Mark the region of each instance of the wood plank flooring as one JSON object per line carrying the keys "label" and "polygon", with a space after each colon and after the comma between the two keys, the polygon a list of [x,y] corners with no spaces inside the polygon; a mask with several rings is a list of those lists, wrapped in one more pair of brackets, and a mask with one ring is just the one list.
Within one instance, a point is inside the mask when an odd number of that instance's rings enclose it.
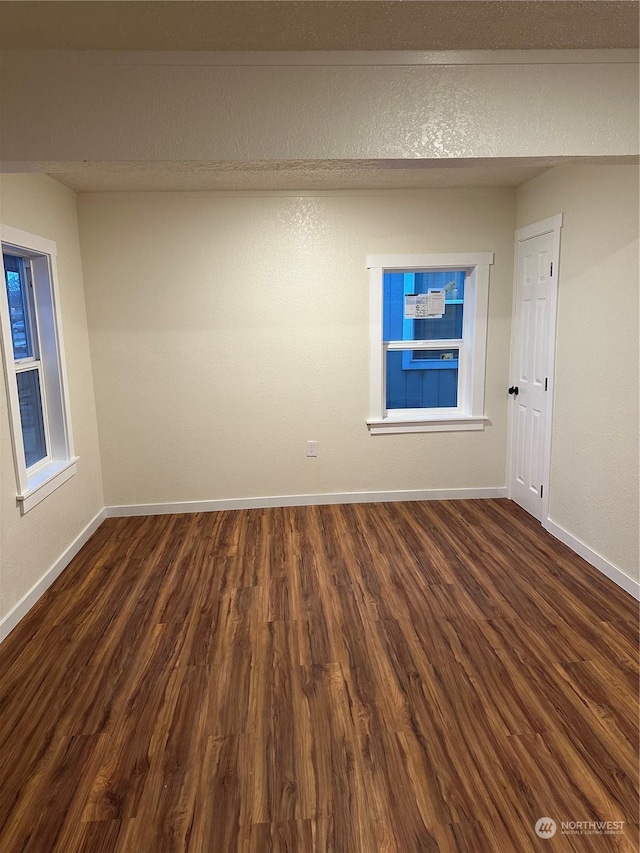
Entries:
{"label": "wood plank flooring", "polygon": [[[550,536],[518,507],[505,500],[286,508],[107,520],[0,649],[0,852],[5,853],[179,853],[419,853],[528,853],[532,851],[638,851],[638,615],[635,601]],[[562,834],[561,821],[625,821],[622,834]],[[558,830],[550,840],[536,837],[533,824],[542,816],[557,820]]]}

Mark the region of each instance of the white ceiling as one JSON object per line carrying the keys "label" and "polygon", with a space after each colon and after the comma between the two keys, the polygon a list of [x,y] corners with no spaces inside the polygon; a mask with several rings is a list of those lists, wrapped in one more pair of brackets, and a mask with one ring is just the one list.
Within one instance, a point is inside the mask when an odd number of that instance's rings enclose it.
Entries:
{"label": "white ceiling", "polygon": [[[638,1],[606,2],[599,0],[429,0],[342,0],[338,2],[251,0],[119,0],[82,0],[73,3],[54,0],[0,0],[0,43],[1,47],[83,50],[232,51],[328,51],[399,50],[430,51],[636,48],[638,46]],[[562,161],[560,158],[450,161],[433,160],[242,162],[124,162],[32,163],[33,170],[45,172],[75,191],[290,191],[430,188],[458,186],[516,186]]]}
{"label": "white ceiling", "polygon": [[149,163],[96,163],[65,165],[48,171],[51,176],[77,192],[120,191],[290,191],[429,188],[460,186],[515,186],[547,169],[545,165],[481,164],[443,167],[397,166],[375,162],[355,161],[351,164],[319,161],[315,163],[308,162],[255,164],[196,162]]}
{"label": "white ceiling", "polygon": [[638,47],[638,3],[633,0],[430,0],[345,0],[318,2],[314,0],[252,0],[204,2],[197,0],[124,0],[93,2],[72,2],[21,0],[0,2],[0,47],[52,49],[261,51],[286,50],[452,50],[630,48]]}
{"label": "white ceiling", "polygon": [[[183,161],[161,162],[126,162],[32,163],[32,170],[46,173],[76,192],[177,191],[189,192],[214,191],[292,191],[392,189],[414,189],[448,187],[493,186],[514,187],[560,163],[613,164],[638,163],[638,157],[605,158],[601,157],[548,158],[507,158],[487,160],[390,160],[229,162]],[[5,164],[5,171],[11,171],[11,164]]]}

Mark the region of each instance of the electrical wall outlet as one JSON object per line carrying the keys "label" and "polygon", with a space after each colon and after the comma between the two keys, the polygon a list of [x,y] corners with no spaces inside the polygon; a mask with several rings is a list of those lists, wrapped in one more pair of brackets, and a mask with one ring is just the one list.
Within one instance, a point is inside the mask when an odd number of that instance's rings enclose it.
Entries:
{"label": "electrical wall outlet", "polygon": [[317,457],[318,453],[318,444],[316,440],[311,440],[306,442],[306,457]]}

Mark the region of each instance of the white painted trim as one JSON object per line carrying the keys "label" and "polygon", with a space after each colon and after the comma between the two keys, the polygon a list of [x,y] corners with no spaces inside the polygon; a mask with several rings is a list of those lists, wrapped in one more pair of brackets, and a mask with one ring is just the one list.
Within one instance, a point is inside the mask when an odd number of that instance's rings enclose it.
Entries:
{"label": "white painted trim", "polygon": [[40,579],[4,617],[0,621],[0,642],[2,642],[19,622],[35,604],[51,584],[55,581],[97,529],[107,515],[103,507]]}
{"label": "white painted trim", "polygon": [[[42,360],[43,346],[41,331],[40,301],[36,294],[39,292],[38,280],[36,273],[35,265],[30,258],[23,258],[23,267],[27,273],[31,291],[28,295],[32,313],[29,323],[33,346],[35,347],[36,357],[32,363],[37,371],[45,439],[46,456],[36,464],[40,467],[48,465],[52,460],[51,426],[49,413],[47,405],[47,386],[45,366]],[[33,471],[33,466],[27,469],[27,482],[29,483],[33,473],[39,474]],[[21,364],[15,367],[16,375]],[[3,242],[3,252],[6,244]]]}
{"label": "white painted trim", "polygon": [[616,566],[558,524],[547,517],[542,526],[553,536],[562,542],[603,574],[636,599],[640,600],[640,584]]}
{"label": "white painted trim", "polygon": [[[517,287],[519,263],[518,253],[519,249],[519,244],[516,231],[514,243],[514,262],[512,286],[512,300],[509,369],[509,388],[511,384],[511,378],[514,374],[515,350],[517,330],[516,326],[517,298]],[[512,501],[512,484],[514,464],[513,456],[514,448],[513,432],[514,428],[514,407],[510,405],[511,399],[509,395],[507,406],[507,438],[506,473],[507,497]]]}
{"label": "white painted trim", "polygon": [[563,214],[561,213],[537,222],[527,226],[524,226],[516,230],[516,241],[519,242],[558,230],[563,226]]}
{"label": "white painted trim", "polygon": [[[3,248],[13,249],[29,263],[34,315],[33,320],[38,359],[25,364],[14,360],[6,287],[0,285],[0,346],[2,350],[18,499],[23,515],[75,474],[77,458],[74,449],[65,361],[57,271],[57,244],[50,239],[0,223],[0,238]],[[39,374],[42,410],[45,429],[47,456],[36,468],[26,469],[20,410],[15,372],[37,367]]]}
{"label": "white painted trim", "polygon": [[7,244],[24,251],[29,254],[42,254],[54,257],[57,255],[57,246],[55,242],[43,237],[26,232],[8,225],[0,224],[0,241]]}
{"label": "white painted trim", "polygon": [[[13,350],[7,291],[4,281],[6,275],[3,259],[2,264],[3,283],[0,287],[0,348],[2,352],[3,364],[8,406],[9,422],[14,468],[18,493],[23,493],[28,487],[22,430],[19,413],[20,409]],[[0,226],[0,234],[4,232],[4,227]]]}
{"label": "white painted trim", "polygon": [[[545,442],[541,481],[543,493],[539,522],[549,517],[550,495],[551,445],[552,439],[555,374],[556,331],[557,325],[558,282],[560,258],[560,240],[563,223],[563,214],[561,213],[516,230],[515,240],[510,353],[509,375],[513,376],[515,371],[517,292],[520,243],[526,240],[553,232],[552,261],[553,273],[550,277],[551,285],[549,299],[549,318],[547,362],[548,384],[547,390],[548,398],[545,415]],[[508,497],[512,499],[514,406],[508,405],[507,463],[506,478]]]}
{"label": "white painted trim", "polygon": [[439,339],[417,340],[391,341],[387,342],[386,347],[387,351],[429,350],[440,349],[461,348],[464,341],[464,337],[459,339]]}
{"label": "white painted trim", "polygon": [[[161,194],[170,195],[172,199],[199,199],[248,198],[264,200],[270,198],[386,198],[424,198],[431,190],[427,188],[414,188],[399,189],[385,188],[335,189],[331,190],[311,189],[279,190],[272,189],[256,190],[201,190],[185,191],[121,190],[109,192],[109,197],[134,197],[138,200],[143,197],[151,197],[155,202]],[[520,162],[521,166],[526,159],[532,161],[530,165],[553,168],[561,162],[588,165],[639,165],[640,155],[621,155],[610,157],[573,156],[564,158],[553,157],[535,158],[498,158],[510,163]],[[387,164],[397,164],[401,167],[419,162],[437,167],[448,164],[447,158],[438,157],[421,160],[407,160],[395,159],[383,161]],[[0,161],[0,173],[25,173],[25,161]],[[455,167],[472,166],[477,165],[473,158],[460,159],[455,157]],[[82,192],[82,198],[100,197],[104,194],[99,191]],[[465,190],[475,192],[484,189],[475,187]],[[38,172],[41,177],[48,178],[44,173]],[[63,185],[59,185],[64,190],[68,190]]]}
{"label": "white painted trim", "polygon": [[289,495],[178,502],[153,504],[117,505],[105,507],[106,517],[120,517],[207,512],[230,510],[292,506],[307,506],[341,504],[439,500],[504,498],[506,494],[506,487],[487,487],[483,488],[471,488],[395,491],[359,492]]}
{"label": "white painted trim", "polygon": [[399,50],[343,51],[113,51],[102,50],[70,51],[50,49],[31,51],[12,49],[3,51],[8,62],[22,65],[33,61],[33,55],[50,63],[111,66],[336,66],[507,65],[566,64],[638,64],[638,49],[613,49],[535,50],[463,50],[421,51]]}
{"label": "white painted trim", "polygon": [[455,269],[470,268],[481,265],[490,265],[494,263],[494,252],[473,252],[468,253],[414,254],[402,254],[370,255],[366,256],[366,265],[368,269],[380,267],[387,271],[394,270],[419,270],[423,268]]}
{"label": "white painted trim", "polygon": [[429,432],[468,431],[484,430],[485,423],[489,421],[488,417],[481,416],[453,415],[449,416],[444,415],[437,417],[430,415],[423,418],[389,417],[379,419],[373,418],[366,421],[371,435]]}
{"label": "white painted trim", "polygon": [[60,461],[51,461],[28,477],[29,485],[28,489],[17,496],[17,500],[20,504],[23,515],[35,507],[76,473],[78,456],[70,460]]}
{"label": "white painted trim", "polygon": [[[69,564],[98,528],[105,518],[204,512],[258,508],[363,503],[472,499],[493,499],[506,497],[506,487],[486,487],[482,488],[337,493],[323,494],[293,495],[152,504],[122,505],[108,506],[99,511],[96,515],[42,577],[0,621],[0,643],[4,640]],[[545,529],[636,599],[640,599],[640,584],[551,519],[547,519],[542,525]]]}
{"label": "white painted trim", "polygon": [[383,412],[383,401],[386,396],[385,365],[384,361],[385,357],[381,331],[383,327],[382,313],[383,309],[383,279],[384,273],[382,267],[369,268],[369,345],[370,349],[369,370],[369,420],[381,419]]}
{"label": "white painted trim", "polygon": [[[485,421],[484,404],[489,287],[489,267],[494,261],[494,252],[471,252],[464,253],[368,255],[365,261],[369,271],[369,346],[370,350],[369,409],[368,426],[371,434],[474,430],[483,430]],[[414,341],[383,341],[383,284],[385,271],[443,270],[443,269],[465,270],[465,305],[462,339]],[[458,407],[445,409],[414,409],[410,411],[386,408],[386,374],[385,363],[387,351],[456,348],[459,352],[458,385]]]}

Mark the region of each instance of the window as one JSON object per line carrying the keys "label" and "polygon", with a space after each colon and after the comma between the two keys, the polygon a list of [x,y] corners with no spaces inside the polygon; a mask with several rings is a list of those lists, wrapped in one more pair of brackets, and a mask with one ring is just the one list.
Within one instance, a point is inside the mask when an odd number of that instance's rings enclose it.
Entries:
{"label": "window", "polygon": [[493,253],[474,254],[369,256],[367,262],[370,272],[370,413],[367,423],[372,434],[425,431],[476,430],[484,428],[484,385],[489,269],[493,261]]}
{"label": "window", "polygon": [[4,283],[0,297],[2,344],[17,483],[17,499],[24,514],[75,473],[77,460],[73,452],[61,337],[57,314],[56,245],[52,241],[1,225]]}

